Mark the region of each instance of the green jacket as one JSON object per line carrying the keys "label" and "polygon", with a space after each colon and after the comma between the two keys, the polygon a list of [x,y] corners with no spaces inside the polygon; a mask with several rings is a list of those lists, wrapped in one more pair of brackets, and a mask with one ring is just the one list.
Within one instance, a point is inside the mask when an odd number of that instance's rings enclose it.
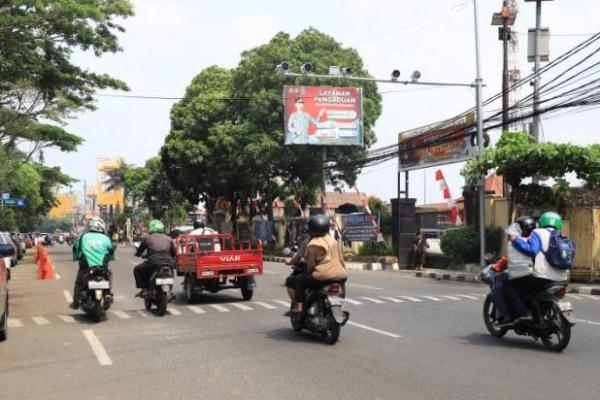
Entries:
{"label": "green jacket", "polygon": [[100,268],[107,264],[109,260],[115,260],[113,245],[112,244],[108,236],[104,234],[96,232],[89,232],[82,235],[73,247],[73,261],[79,261],[84,259],[89,268]]}

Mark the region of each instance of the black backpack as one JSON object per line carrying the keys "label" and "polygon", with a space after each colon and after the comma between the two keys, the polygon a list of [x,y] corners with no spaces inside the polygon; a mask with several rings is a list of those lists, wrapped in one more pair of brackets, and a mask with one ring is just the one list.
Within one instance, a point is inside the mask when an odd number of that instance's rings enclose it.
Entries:
{"label": "black backpack", "polygon": [[547,251],[542,251],[550,265],[558,269],[565,270],[572,270],[574,263],[574,259],[576,246],[574,242],[564,235],[558,230],[551,230],[550,235],[549,246]]}

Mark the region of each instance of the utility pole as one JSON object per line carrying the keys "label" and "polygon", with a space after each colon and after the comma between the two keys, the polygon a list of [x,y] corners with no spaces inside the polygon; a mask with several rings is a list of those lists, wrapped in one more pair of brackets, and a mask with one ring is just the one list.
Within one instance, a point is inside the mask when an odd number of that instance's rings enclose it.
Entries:
{"label": "utility pole", "polygon": [[323,214],[328,215],[327,206],[326,192],[327,164],[327,152],[326,146],[321,146],[321,169],[322,173],[321,186],[321,202],[322,210]]}
{"label": "utility pole", "polygon": [[535,56],[534,67],[534,71],[535,77],[534,81],[533,106],[533,134],[536,142],[539,142],[540,119],[538,114],[539,106],[539,93],[540,79],[538,75],[540,64],[540,47],[541,25],[541,20],[542,0],[536,0],[536,20],[535,37],[534,52]]}
{"label": "utility pole", "polygon": [[[481,157],[484,151],[483,128],[482,92],[482,85],[483,81],[481,76],[480,55],[478,15],[478,0],[473,0],[474,10],[475,47],[476,57],[476,99],[478,151],[478,157]],[[480,253],[480,263],[483,267],[485,263],[485,230],[486,226],[485,219],[485,176],[481,176],[479,182],[479,207]]]}
{"label": "utility pole", "polygon": [[509,130],[509,87],[510,83],[509,60],[509,42],[512,38],[511,26],[515,23],[516,13],[511,0],[503,0],[502,12],[493,14],[492,25],[499,26],[499,40],[501,40],[503,44],[503,59],[502,82],[502,131],[505,132]]}

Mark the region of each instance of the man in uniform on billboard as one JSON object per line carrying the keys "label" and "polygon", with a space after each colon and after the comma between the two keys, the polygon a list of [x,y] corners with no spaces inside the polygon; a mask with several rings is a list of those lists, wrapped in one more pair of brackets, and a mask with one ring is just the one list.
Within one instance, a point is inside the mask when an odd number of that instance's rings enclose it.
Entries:
{"label": "man in uniform on billboard", "polygon": [[290,139],[290,142],[294,144],[309,144],[309,125],[312,124],[316,126],[320,121],[325,111],[324,107],[321,109],[316,119],[312,117],[312,115],[304,110],[304,100],[301,98],[295,98],[295,107],[296,111],[292,112],[289,118],[287,128],[287,134]]}

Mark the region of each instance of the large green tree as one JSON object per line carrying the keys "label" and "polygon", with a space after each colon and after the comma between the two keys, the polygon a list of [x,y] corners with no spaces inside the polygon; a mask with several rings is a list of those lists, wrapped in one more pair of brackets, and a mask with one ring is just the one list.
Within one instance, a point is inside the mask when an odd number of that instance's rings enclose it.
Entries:
{"label": "large green tree", "polygon": [[[315,189],[320,185],[320,148],[308,146],[284,146],[282,91],[285,84],[324,84],[340,86],[349,84],[338,80],[316,82],[307,78],[288,79],[275,73],[274,66],[285,59],[295,66],[307,61],[312,62],[317,73],[325,73],[330,65],[341,65],[352,69],[353,75],[368,76],[360,57],[354,49],[345,48],[332,37],[310,28],[293,38],[285,33],[279,33],[268,43],[243,53],[241,62],[235,69],[229,70],[214,66],[207,68],[195,77],[187,89],[184,98],[173,107],[171,114],[171,130],[161,151],[161,156],[169,178],[175,188],[181,191],[192,204],[200,199],[205,200],[210,211],[218,198],[225,198],[234,205],[240,201],[259,196],[266,200],[267,207],[276,196],[294,194],[303,204],[314,198]],[[328,170],[329,183],[336,185],[343,182],[353,184],[359,170],[357,166],[366,157],[366,150],[375,140],[373,126],[381,111],[381,98],[373,82],[360,82],[364,95],[364,129],[365,147],[332,147],[328,149],[329,159],[335,161],[335,167]],[[235,217],[235,205],[232,213]]]}

